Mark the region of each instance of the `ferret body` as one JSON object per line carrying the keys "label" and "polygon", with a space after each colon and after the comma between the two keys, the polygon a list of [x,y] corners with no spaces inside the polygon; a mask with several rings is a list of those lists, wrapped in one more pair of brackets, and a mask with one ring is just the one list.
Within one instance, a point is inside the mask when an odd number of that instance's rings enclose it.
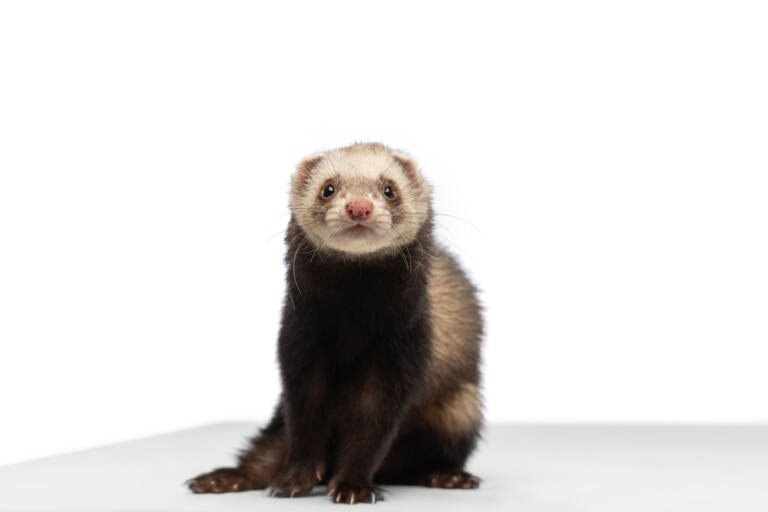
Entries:
{"label": "ferret body", "polygon": [[455,488],[477,488],[479,479],[464,471],[465,462],[475,447],[482,421],[479,368],[482,321],[475,289],[454,259],[432,241],[431,189],[410,157],[379,144],[358,144],[305,158],[298,166],[291,186],[291,217],[286,236],[287,289],[278,342],[278,351],[283,391],[271,422],[255,436],[240,456],[236,467],[220,468],[188,481],[193,492],[223,492],[270,488],[274,495],[304,496],[318,483],[326,483],[331,500],[338,503],[376,502],[378,484],[408,484]]}

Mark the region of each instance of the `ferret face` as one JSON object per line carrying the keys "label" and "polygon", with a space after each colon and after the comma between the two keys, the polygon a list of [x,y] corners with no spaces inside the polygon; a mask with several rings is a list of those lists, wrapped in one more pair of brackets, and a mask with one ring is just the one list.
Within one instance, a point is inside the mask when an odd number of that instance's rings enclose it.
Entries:
{"label": "ferret face", "polygon": [[420,174],[411,158],[379,144],[356,144],[352,146],[310,156],[300,163],[294,176],[290,204],[294,217],[309,239],[319,249],[329,248],[353,255],[362,255],[399,247],[413,241],[421,227],[429,217],[431,189]]}

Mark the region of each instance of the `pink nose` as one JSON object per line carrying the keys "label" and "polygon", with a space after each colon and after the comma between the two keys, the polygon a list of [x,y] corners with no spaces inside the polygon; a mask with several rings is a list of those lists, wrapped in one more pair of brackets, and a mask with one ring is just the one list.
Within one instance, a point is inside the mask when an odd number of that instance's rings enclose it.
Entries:
{"label": "pink nose", "polygon": [[362,197],[355,197],[348,201],[346,205],[346,211],[351,218],[358,220],[362,220],[368,217],[372,212],[374,205],[370,200]]}

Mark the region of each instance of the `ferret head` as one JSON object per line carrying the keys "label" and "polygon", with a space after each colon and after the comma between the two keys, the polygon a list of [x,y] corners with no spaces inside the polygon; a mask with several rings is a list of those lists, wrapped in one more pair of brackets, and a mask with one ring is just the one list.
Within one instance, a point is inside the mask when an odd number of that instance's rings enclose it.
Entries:
{"label": "ferret head", "polygon": [[322,250],[328,248],[352,255],[364,255],[394,249],[412,242],[430,216],[431,188],[418,171],[415,163],[408,155],[394,151],[380,144],[355,144],[350,146],[309,156],[300,162],[293,177],[290,206],[295,219],[313,245]]}

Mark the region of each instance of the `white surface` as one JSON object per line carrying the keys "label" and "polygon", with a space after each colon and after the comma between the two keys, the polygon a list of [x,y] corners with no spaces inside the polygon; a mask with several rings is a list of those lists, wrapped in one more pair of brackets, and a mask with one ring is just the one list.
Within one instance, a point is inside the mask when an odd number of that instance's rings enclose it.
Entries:
{"label": "white surface", "polygon": [[[496,425],[489,428],[480,449],[467,468],[484,479],[479,490],[447,490],[412,487],[387,487],[386,501],[376,504],[377,510],[502,510],[518,512],[689,512],[765,512],[768,508],[768,427],[634,426]],[[0,468],[0,510],[5,511],[203,511],[304,510],[318,506],[334,507],[319,486],[313,496],[294,499],[269,498],[264,491],[214,495],[193,495],[181,484],[191,476],[232,462],[227,452],[233,453],[256,428],[249,424],[219,424],[14,466]]]}
{"label": "white surface", "polygon": [[482,289],[489,319],[485,371],[488,417],[493,421],[767,421],[768,299],[768,150],[768,65],[768,2],[733,0],[442,2],[394,2],[80,1],[0,1],[0,464],[230,418],[267,417],[279,393],[274,346],[283,287],[282,235],[290,171],[304,153],[357,140],[380,140],[413,153],[435,186],[437,211],[469,220],[477,229],[449,215],[438,216],[440,240],[457,252]]}

